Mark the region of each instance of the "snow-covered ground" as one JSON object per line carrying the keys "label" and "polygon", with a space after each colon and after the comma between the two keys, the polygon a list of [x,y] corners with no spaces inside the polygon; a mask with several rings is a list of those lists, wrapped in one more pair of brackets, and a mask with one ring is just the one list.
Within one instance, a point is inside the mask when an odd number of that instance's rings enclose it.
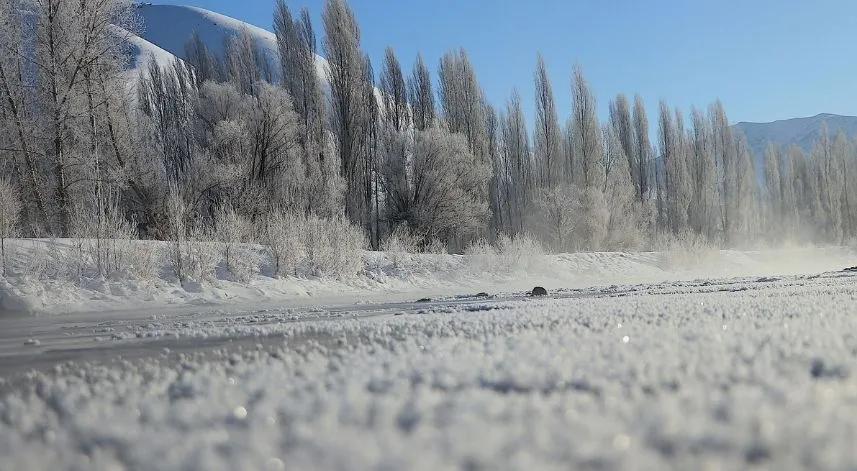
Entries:
{"label": "snow-covered ground", "polygon": [[[104,324],[103,357],[41,370],[18,379],[4,372],[0,395],[0,469],[270,470],[383,469],[853,469],[857,464],[857,435],[855,358],[857,354],[857,273],[841,270],[822,273],[806,270],[806,274],[617,285],[557,291],[555,299],[536,299],[510,293],[497,299],[451,298],[416,304],[356,305],[342,309],[306,309],[137,316],[135,322]],[[645,255],[596,255],[581,257],[573,266],[614,270],[640,263],[640,276],[664,275]],[[723,267],[758,266],[760,255],[729,253],[716,256]],[[235,343],[181,350],[179,339],[195,340],[230,335]],[[142,338],[159,347],[147,355],[119,357]],[[62,335],[18,347],[18,352],[39,348],[49,355],[52,342],[63,343]],[[5,322],[61,320],[65,317],[11,318]]]}
{"label": "snow-covered ground", "polygon": [[[857,254],[850,248],[799,248],[759,251],[704,251],[672,250],[663,252],[591,253],[552,255],[532,255],[525,253],[473,256],[364,252],[361,273],[342,278],[292,277],[280,278],[271,276],[265,265],[247,281],[236,281],[218,267],[215,278],[210,281],[177,283],[167,257],[168,245],[158,242],[130,242],[152,253],[153,275],[140,279],[118,276],[103,278],[87,273],[77,276],[82,252],[90,273],[92,262],[88,247],[81,248],[73,240],[7,240],[10,257],[10,275],[0,279],[0,318],[13,315],[66,314],[79,312],[156,310],[162,312],[194,306],[263,308],[401,301],[412,301],[420,298],[484,292],[492,293],[524,291],[539,285],[550,290],[604,285],[685,280],[699,278],[783,275],[837,271],[857,264]],[[255,247],[253,255],[261,260],[266,257],[263,247]]]}

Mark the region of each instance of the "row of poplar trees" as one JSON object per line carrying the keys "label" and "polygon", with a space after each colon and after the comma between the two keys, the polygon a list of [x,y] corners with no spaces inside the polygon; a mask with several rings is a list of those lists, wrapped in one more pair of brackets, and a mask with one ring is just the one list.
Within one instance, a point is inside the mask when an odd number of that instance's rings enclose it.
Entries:
{"label": "row of poplar trees", "polygon": [[277,211],[346,219],[363,230],[373,248],[379,248],[395,230],[405,228],[423,246],[439,240],[451,250],[461,250],[474,240],[529,233],[554,251],[649,248],[659,240],[693,237],[719,246],[735,246],[761,240],[780,242],[787,240],[839,242],[852,238],[857,225],[851,206],[855,199],[855,145],[840,133],[831,139],[826,130],[809,156],[796,146],[785,150],[770,146],[762,166],[756,166],[746,139],[730,124],[719,101],[704,110],[692,109],[688,119],[662,101],[655,129],[651,129],[642,98],[619,95],[609,102],[609,119],[599,121],[595,97],[579,65],[572,70],[572,114],[561,123],[545,62],[539,55],[534,75],[535,119],[530,130],[517,90],[500,108],[487,101],[466,50],[452,50],[439,59],[435,78],[423,58],[417,55],[412,71],[404,71],[391,47],[377,71],[361,48],[359,25],[345,0],[327,0],[323,14],[324,35],[319,41],[306,9],[295,15],[282,0],[277,1],[273,25],[277,41],[276,55],[261,47],[248,32],[232,37],[220,55],[196,36],[188,39],[184,60],[163,68],[153,61],[138,77],[127,72],[132,55],[127,37],[136,27],[134,5],[122,0],[0,0],[0,162],[4,185],[13,185],[21,207],[21,236],[91,236],[106,213],[135,221],[141,238],[166,237],[171,198],[182,198],[189,224],[207,224],[217,208],[228,206],[251,222]]}

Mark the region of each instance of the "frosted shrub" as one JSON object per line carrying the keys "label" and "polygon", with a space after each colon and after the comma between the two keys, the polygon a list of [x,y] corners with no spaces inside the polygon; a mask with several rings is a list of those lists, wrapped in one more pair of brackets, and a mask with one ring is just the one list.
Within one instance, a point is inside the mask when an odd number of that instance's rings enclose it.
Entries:
{"label": "frosted shrub", "polygon": [[184,255],[188,275],[198,282],[213,282],[216,278],[216,269],[221,259],[217,244],[210,241],[214,240],[212,228],[204,224],[200,224],[195,226],[189,231],[185,246],[186,253]]}
{"label": "frosted shrub", "polygon": [[409,258],[409,254],[414,254],[419,252],[419,240],[412,235],[406,223],[402,223],[395,228],[392,233],[382,244],[381,250],[385,252],[395,266],[400,266],[406,263]]}
{"label": "frosted shrub", "polygon": [[690,231],[685,231],[678,235],[668,234],[663,234],[657,237],[655,241],[655,248],[661,251],[662,262],[669,268],[682,268],[686,269],[695,267],[713,255],[715,248],[710,245],[706,240],[704,236],[696,234]]}
{"label": "frosted shrub", "polygon": [[32,240],[28,252],[26,268],[26,276],[41,280],[68,278],[72,273],[69,272],[70,268],[75,266],[75,258],[66,251],[60,250],[57,240],[53,239],[49,240]]}
{"label": "frosted shrub", "polygon": [[498,260],[498,254],[494,247],[485,239],[479,239],[474,241],[465,249],[464,253],[469,263],[474,269],[487,271],[492,270],[496,267]]}
{"label": "frosted shrub", "polygon": [[221,255],[226,269],[233,280],[247,282],[259,270],[259,260],[257,254],[253,247],[245,243],[250,239],[251,226],[248,220],[239,214],[230,206],[220,206],[215,213],[215,236],[219,244]]}
{"label": "frosted shrub", "polygon": [[423,250],[424,253],[433,254],[438,255],[447,254],[447,246],[443,242],[436,238],[433,238],[429,243]]}
{"label": "frosted shrub", "polygon": [[350,277],[359,273],[363,268],[363,252],[367,244],[365,236],[360,229],[343,220],[325,219],[310,215],[305,221],[303,238],[306,249],[305,265],[308,274],[315,276]]}
{"label": "frosted shrub", "polygon": [[212,242],[214,238],[214,232],[211,227],[201,222],[192,226],[188,222],[188,206],[174,187],[167,198],[166,210],[169,228],[168,233],[168,261],[178,281],[184,286],[187,279],[191,278],[198,282],[213,282],[216,278],[216,270],[221,257],[216,243]]}
{"label": "frosted shrub", "polygon": [[183,284],[186,278],[185,255],[186,250],[185,247],[187,236],[187,227],[186,218],[187,206],[175,188],[172,188],[166,202],[166,211],[168,226],[168,247],[167,251],[169,264],[178,281]]}
{"label": "frosted shrub", "polygon": [[152,244],[138,240],[138,235],[133,223],[124,218],[117,206],[112,206],[105,213],[99,222],[97,238],[89,240],[90,260],[94,263],[99,275],[104,276],[119,276],[138,279],[152,279],[157,275],[157,248]]}
{"label": "frosted shrub", "polygon": [[70,251],[63,251],[62,255],[57,258],[58,265],[58,273],[54,274],[58,278],[66,278],[77,281],[81,281],[86,273],[90,266],[94,266],[93,253],[89,247],[91,241],[88,240],[92,215],[83,208],[79,207],[74,207],[70,213],[69,226],[68,225],[69,237],[68,243],[72,246]]}
{"label": "frosted shrub", "polygon": [[15,236],[22,207],[19,195],[11,181],[4,177],[0,179],[0,257],[2,265],[2,275],[6,277],[8,260],[7,251],[7,239]]}
{"label": "frosted shrub", "polygon": [[420,252],[420,240],[412,234],[408,227],[407,223],[402,223],[395,228],[392,233],[382,245],[382,251],[393,253],[416,253]]}
{"label": "frosted shrub", "polygon": [[513,237],[502,235],[498,240],[496,244],[496,249],[504,268],[512,270],[521,269],[527,271],[538,267],[546,263],[545,254],[545,250],[535,238],[528,234],[520,234]]}
{"label": "frosted shrub", "polygon": [[273,273],[274,277],[297,275],[297,270],[304,251],[304,242],[301,235],[301,225],[300,218],[293,213],[276,210],[268,213],[262,230],[264,242],[273,265]]}

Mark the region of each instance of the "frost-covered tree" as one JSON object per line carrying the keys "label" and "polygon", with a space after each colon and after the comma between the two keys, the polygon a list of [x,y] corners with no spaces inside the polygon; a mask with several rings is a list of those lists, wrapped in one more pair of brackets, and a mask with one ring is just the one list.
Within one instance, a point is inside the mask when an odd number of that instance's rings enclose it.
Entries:
{"label": "frost-covered tree", "polygon": [[383,112],[384,120],[394,129],[399,132],[404,132],[409,126],[411,121],[407,93],[407,89],[403,74],[398,60],[392,48],[387,48],[385,52],[385,59],[383,69],[380,76],[380,90],[384,107]]}
{"label": "frost-covered tree", "polygon": [[367,203],[367,195],[371,196],[370,179],[366,178],[372,167],[367,160],[366,150],[370,127],[374,125],[368,112],[374,104],[374,95],[369,102],[366,91],[367,64],[360,50],[360,32],[352,10],[344,0],[326,0],[323,16],[325,34],[323,44],[329,66],[329,81],[331,106],[330,127],[337,150],[340,167],[340,174],[344,179],[346,187],[345,196],[345,213],[349,220],[371,230],[371,205]]}
{"label": "frost-covered tree", "polygon": [[795,184],[797,177],[794,167],[790,149],[781,156],[780,177],[780,185],[781,205],[778,210],[783,228],[783,238],[789,239],[795,236],[796,228],[798,224],[798,213],[797,202],[795,196]]}
{"label": "frost-covered tree", "polygon": [[585,188],[598,188],[602,186],[604,171],[602,157],[602,137],[596,109],[595,98],[583,73],[582,67],[578,64],[574,67],[572,91],[573,105],[571,142],[575,160],[579,161],[580,175],[575,175],[574,183]]}
{"label": "frost-covered tree", "polygon": [[412,137],[410,126],[411,120],[407,97],[407,89],[400,65],[392,49],[387,48],[384,65],[380,78],[380,90],[383,105],[380,134],[382,143],[383,163],[382,167],[384,195],[386,210],[385,218],[389,224],[388,232],[392,233],[395,228],[406,221],[411,210],[409,194],[409,181],[412,175],[409,159],[410,155],[410,141]]}
{"label": "frost-covered tree", "polygon": [[674,235],[680,234],[687,229],[688,206],[690,202],[691,184],[687,166],[687,146],[683,126],[683,118],[677,109],[675,115],[663,100],[661,100],[658,131],[663,169],[663,198],[665,222]]}
{"label": "frost-covered tree", "polygon": [[466,136],[472,153],[482,163],[486,162],[485,141],[485,122],[483,114],[482,96],[472,64],[465,50],[461,50],[447,52],[440,61],[439,70],[439,87],[438,94],[443,117],[448,130],[453,133],[459,133]]}
{"label": "frost-covered tree", "polygon": [[638,197],[641,205],[645,205],[648,197],[650,183],[653,173],[650,167],[651,153],[651,144],[649,140],[649,131],[648,120],[645,109],[644,102],[638,94],[635,98],[633,113],[634,143],[633,147],[636,155],[633,160],[636,168],[632,173],[638,181],[636,185]]}
{"label": "frost-covered tree", "polygon": [[759,235],[759,223],[761,216],[758,201],[759,186],[753,161],[752,153],[745,137],[741,134],[735,141],[737,159],[736,166],[736,179],[734,199],[735,211],[737,218],[732,229],[733,233],[730,237],[733,244],[750,242]]}
{"label": "frost-covered tree", "polygon": [[509,234],[522,233],[525,229],[524,225],[526,212],[531,203],[534,191],[534,180],[531,172],[532,168],[528,134],[519,94],[515,90],[507,104],[505,113],[501,120],[501,142],[504,166],[501,182],[507,203],[507,213],[504,218],[507,222],[505,229]]}
{"label": "frost-covered tree", "polygon": [[138,102],[141,111],[142,129],[146,134],[150,148],[158,157],[168,182],[175,183],[182,181],[187,177],[190,163],[197,150],[194,132],[194,109],[198,95],[192,71],[181,61],[176,61],[171,68],[163,69],[155,63],[151,63],[146,78],[140,78]]}
{"label": "frost-covered tree", "polygon": [[725,244],[730,245],[737,219],[736,209],[737,187],[738,177],[737,163],[738,157],[736,151],[735,138],[721,101],[717,100],[709,109],[709,118],[712,124],[713,146],[717,171],[718,193],[718,205],[720,209],[720,227],[723,233]]}
{"label": "frost-covered tree", "polygon": [[90,159],[93,149],[108,139],[94,133],[106,119],[105,99],[115,100],[116,94],[105,93],[117,84],[112,82],[122,71],[126,58],[124,41],[132,24],[133,9],[130,3],[119,0],[82,1],[74,0],[43,0],[36,2],[19,2],[3,0],[0,5],[3,22],[0,26],[0,91],[10,126],[8,135],[12,151],[11,169],[19,178],[29,227],[35,232],[44,228],[55,234],[68,234],[74,205],[83,205],[93,184]]}
{"label": "frost-covered tree", "polygon": [[562,136],[559,124],[555,101],[552,87],[543,57],[539,53],[535,75],[535,93],[536,113],[534,135],[534,162],[536,166],[534,173],[539,176],[538,184],[543,187],[552,187],[561,181],[561,171]]}
{"label": "frost-covered tree", "polygon": [[194,32],[185,44],[185,52],[184,56],[185,60],[194,70],[194,76],[197,86],[201,86],[205,81],[223,81],[223,72],[221,68],[221,63],[215,54],[203,40],[197,31]]}
{"label": "frost-covered tree", "polygon": [[564,184],[549,188],[543,188],[537,193],[529,220],[530,226],[545,246],[556,252],[570,252],[578,249],[580,245],[575,242],[576,225],[579,221],[579,191],[571,185]]}
{"label": "frost-covered tree", "polygon": [[487,150],[492,171],[488,186],[489,190],[489,206],[491,211],[490,234],[496,234],[503,230],[505,222],[504,215],[506,206],[503,188],[504,165],[503,160],[502,133],[500,119],[495,108],[486,101],[483,106],[484,108]]}
{"label": "frost-covered tree", "polygon": [[268,194],[274,197],[279,204],[294,206],[297,211],[307,207],[302,200],[306,195],[300,193],[304,192],[303,178],[305,174],[298,143],[299,129],[299,118],[293,109],[291,97],[286,91],[266,83],[255,84],[258,96],[250,97],[251,105],[247,128],[250,139],[250,151],[251,166],[250,181],[268,188]]}
{"label": "frost-covered tree", "polygon": [[613,250],[625,250],[638,247],[641,242],[643,234],[640,227],[640,207],[635,202],[636,191],[632,177],[628,160],[625,154],[624,146],[611,123],[603,126],[602,132],[604,141],[605,163],[605,177],[604,192],[609,213],[609,222],[607,226],[607,233],[606,248]]}
{"label": "frost-covered tree", "polygon": [[692,194],[688,214],[691,229],[697,234],[704,236],[710,241],[714,242],[717,223],[717,202],[716,165],[713,144],[713,135],[709,119],[703,112],[695,108],[691,108],[690,148],[688,158],[690,182]]}
{"label": "frost-covered tree", "polygon": [[635,173],[640,170],[636,160],[639,156],[635,148],[636,144],[635,134],[631,112],[627,98],[624,94],[620,94],[609,105],[610,122],[622,149],[624,155],[628,162],[627,166],[631,175],[631,181],[635,188],[635,194],[639,194],[640,179]]}
{"label": "frost-covered tree", "polygon": [[414,179],[412,187],[413,209],[408,225],[428,241],[437,238],[444,240],[464,240],[477,234],[483,229],[490,213],[488,203],[480,189],[485,187],[491,175],[491,170],[488,164],[475,163],[464,136],[448,132],[439,128],[432,128],[416,133],[413,152],[414,166]]}
{"label": "frost-covered tree", "polygon": [[782,235],[783,225],[783,194],[780,171],[781,163],[781,158],[779,150],[774,143],[769,143],[766,149],[764,169],[765,171],[765,195],[766,199],[765,216],[769,237],[774,239],[778,238]]}
{"label": "frost-covered tree", "polygon": [[325,215],[332,215],[339,212],[338,204],[341,197],[339,190],[342,185],[339,174],[339,166],[326,144],[325,117],[325,105],[321,82],[317,72],[317,42],[315,32],[307,9],[303,8],[296,19],[284,1],[278,0],[275,5],[274,22],[274,30],[276,34],[280,68],[280,85],[287,90],[300,121],[299,143],[306,171],[306,184],[309,188],[304,211]]}
{"label": "frost-covered tree", "polygon": [[436,117],[436,111],[430,73],[420,54],[418,54],[414,64],[412,73],[408,80],[408,92],[409,102],[412,110],[414,126],[417,130],[423,131],[434,125]]}
{"label": "frost-covered tree", "polygon": [[244,29],[239,35],[229,37],[226,42],[225,53],[225,60],[226,78],[238,88],[242,93],[253,95],[257,92],[256,86],[264,80],[270,78],[263,75],[264,68],[267,64],[267,58],[263,57],[261,52],[255,40],[248,30]]}

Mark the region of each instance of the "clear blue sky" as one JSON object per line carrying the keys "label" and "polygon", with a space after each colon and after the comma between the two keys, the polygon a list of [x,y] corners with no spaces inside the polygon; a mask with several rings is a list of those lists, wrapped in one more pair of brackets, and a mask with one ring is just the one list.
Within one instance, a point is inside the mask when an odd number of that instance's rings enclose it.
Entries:
{"label": "clear blue sky", "polygon": [[[570,109],[570,76],[573,63],[580,62],[598,98],[598,108],[604,116],[609,100],[620,92],[643,95],[650,113],[649,120],[654,127],[657,102],[663,98],[673,107],[706,106],[716,98],[722,99],[731,121],[763,121],[815,115],[822,112],[857,115],[857,0],[430,0],[349,0],[362,30],[362,46],[379,71],[385,48],[391,45],[408,71],[418,50],[435,71],[437,62],[447,49],[463,47],[468,51],[482,85],[492,103],[502,107],[514,87],[521,93],[527,115],[532,117],[533,73],[537,50],[543,54],[549,67],[563,124]],[[271,30],[273,0],[182,0],[187,4],[210,9]],[[293,10],[308,6],[322,38],[320,17],[324,0],[287,0]]]}

